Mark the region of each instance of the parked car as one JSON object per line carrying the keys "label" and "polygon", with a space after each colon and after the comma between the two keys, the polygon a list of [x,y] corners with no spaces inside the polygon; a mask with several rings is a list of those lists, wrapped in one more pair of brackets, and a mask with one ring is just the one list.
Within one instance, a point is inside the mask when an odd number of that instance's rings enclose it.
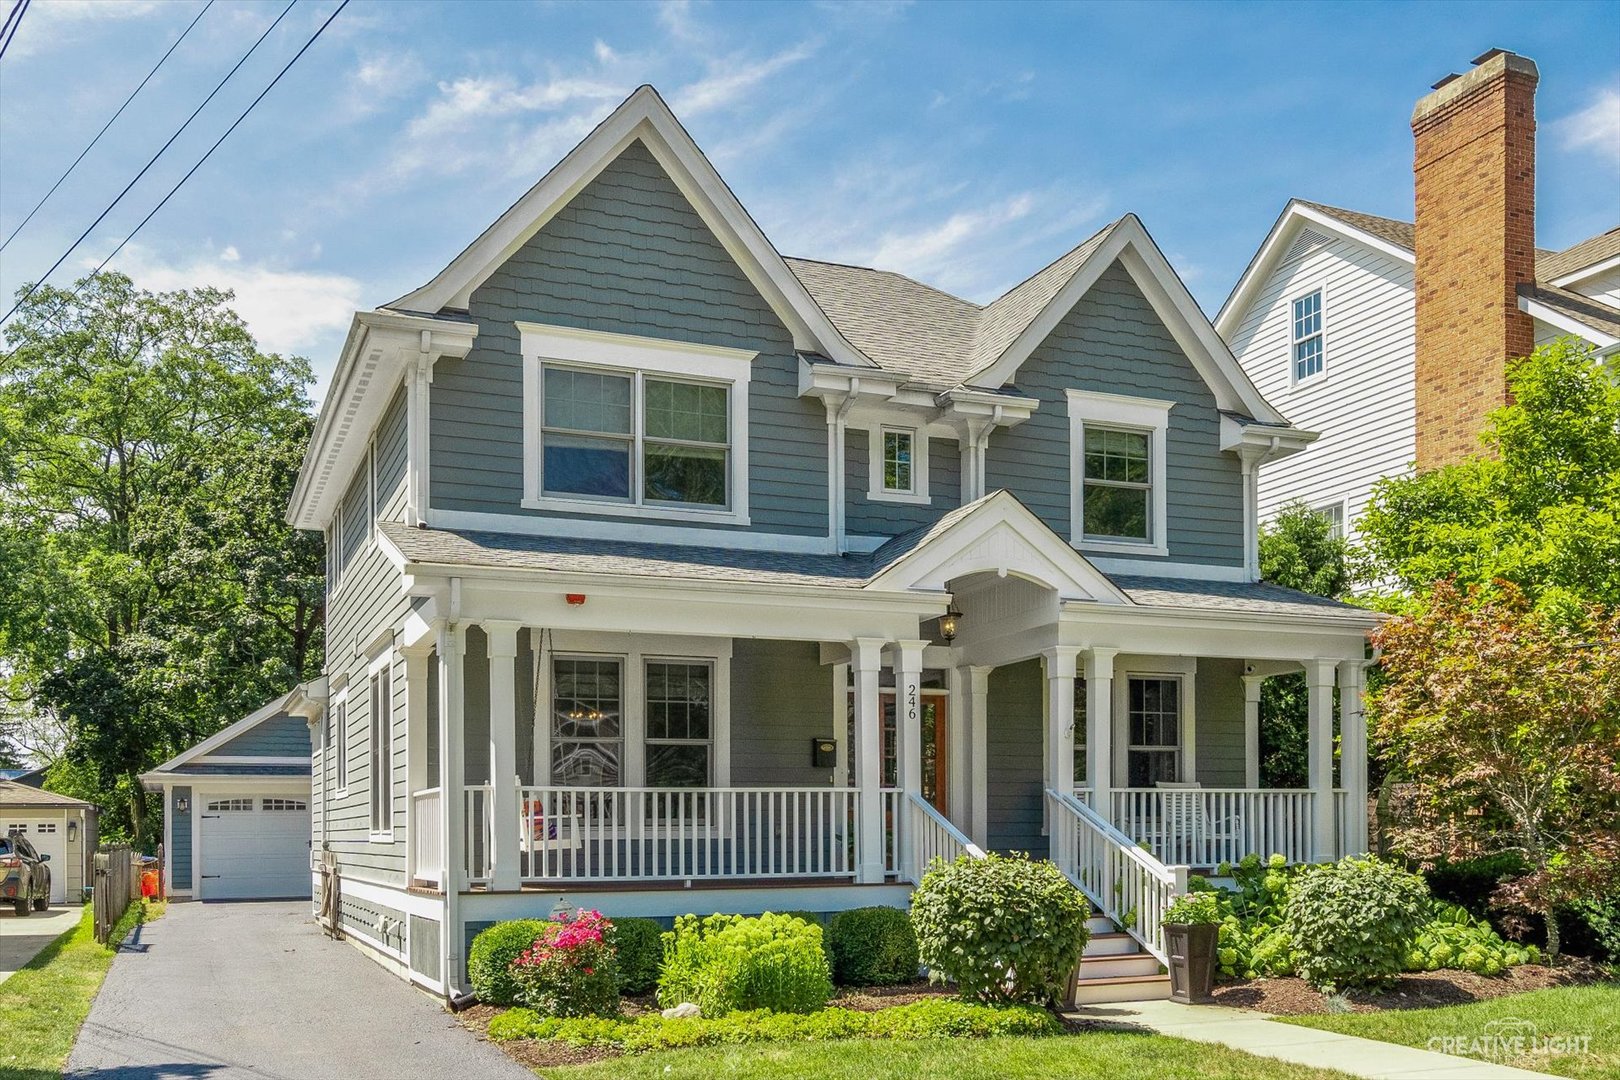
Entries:
{"label": "parked car", "polygon": [[49,856],[38,853],[26,839],[20,836],[12,835],[0,839],[0,873],[5,874],[0,880],[0,897],[13,902],[17,916],[26,917],[33,911],[44,911],[48,909],[51,891]]}

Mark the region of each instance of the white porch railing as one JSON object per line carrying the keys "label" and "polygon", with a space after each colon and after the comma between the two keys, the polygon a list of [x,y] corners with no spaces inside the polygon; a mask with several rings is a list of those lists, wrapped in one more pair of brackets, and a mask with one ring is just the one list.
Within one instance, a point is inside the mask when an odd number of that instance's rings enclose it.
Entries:
{"label": "white porch railing", "polygon": [[1223,862],[1236,862],[1251,852],[1265,857],[1280,852],[1291,862],[1306,862],[1312,858],[1313,792],[1302,790],[1254,789],[1151,789],[1116,789],[1112,799],[1112,823],[1120,831],[1149,847],[1162,861],[1201,867],[1214,867]]}
{"label": "white porch railing", "polygon": [[1162,963],[1168,963],[1161,923],[1162,916],[1177,893],[1186,891],[1185,868],[1172,869],[1138,847],[1137,843],[1069,793],[1046,789],[1052,859],[1101,912],[1125,930]]}
{"label": "white porch railing", "polygon": [[885,875],[899,874],[901,855],[902,802],[903,792],[895,788],[882,788],[879,793],[883,811],[884,833],[884,843],[882,864]]}
{"label": "white porch railing", "polygon": [[916,885],[936,858],[950,863],[963,854],[984,859],[985,853],[933,806],[917,793],[908,793],[906,797],[906,814],[904,828],[908,864],[900,876]]}
{"label": "white porch railing", "polygon": [[1336,835],[1336,854],[1341,858],[1347,855],[1364,853],[1355,850],[1359,845],[1354,835],[1354,824],[1350,817],[1350,793],[1344,789],[1335,789],[1333,796],[1333,804]]}
{"label": "white porch railing", "polygon": [[860,862],[858,827],[859,791],[847,788],[710,788],[706,789],[525,787],[521,789],[520,845],[522,854],[520,879],[525,882],[635,881],[740,878],[853,877]]}
{"label": "white porch railing", "polygon": [[493,877],[493,791],[491,785],[467,785],[464,789],[465,807],[463,848],[468,884],[487,885]]}
{"label": "white porch railing", "polygon": [[412,875],[414,880],[428,882],[438,886],[442,879],[444,868],[444,849],[440,818],[442,794],[439,787],[413,792],[410,797],[410,814],[407,827],[409,831],[412,854]]}

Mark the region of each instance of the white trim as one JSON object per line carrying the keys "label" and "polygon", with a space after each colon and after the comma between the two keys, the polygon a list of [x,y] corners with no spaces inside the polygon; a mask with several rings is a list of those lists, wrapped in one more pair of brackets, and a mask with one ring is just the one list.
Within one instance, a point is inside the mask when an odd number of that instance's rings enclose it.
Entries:
{"label": "white trim", "polygon": [[[391,645],[369,660],[366,671],[367,715],[367,842],[373,844],[392,844],[394,840],[396,809],[393,804],[397,778],[394,765],[396,743],[394,734],[395,716],[394,708],[396,652],[392,647],[392,631],[387,633]],[[379,761],[384,767],[383,787],[388,819],[387,828],[378,828],[375,816]],[[381,704],[386,713],[379,725],[376,681],[386,673],[387,678],[386,694]],[[380,754],[375,740],[379,730],[386,734],[386,754]]]}
{"label": "white trim", "polygon": [[1589,341],[1601,349],[1606,349],[1620,343],[1620,338],[1597,329],[1564,312],[1550,307],[1530,297],[1520,296],[1517,304],[1521,311],[1564,332],[1576,335]]}
{"label": "white trim", "polygon": [[[745,526],[749,525],[749,386],[752,362],[757,352],[686,342],[518,322],[523,368],[523,507],[554,512]],[[543,490],[542,456],[544,404],[543,369],[547,364],[592,369],[632,379],[630,495],[628,502],[546,495]],[[649,375],[726,385],[728,402],[727,489],[730,504],[723,508],[663,505],[643,502],[638,479],[642,467],[644,376]]]}
{"label": "white trim", "polygon": [[[173,771],[177,767],[209,754],[214,749],[230,741],[261,723],[284,712],[285,707],[297,691],[296,689],[276,698],[260,708],[196,744],[150,771],[154,774]],[[265,758],[257,759],[261,763],[279,763],[280,759]],[[229,759],[219,758],[214,760],[224,761]]]}
{"label": "white trim", "polygon": [[1620,253],[1608,258],[1599,260],[1591,264],[1551,280],[1550,284],[1562,288],[1568,288],[1572,285],[1620,267]]}
{"label": "white trim", "polygon": [[[1066,393],[1070,425],[1070,544],[1083,551],[1156,556],[1168,556],[1167,435],[1170,411],[1176,403],[1136,397],[1068,389]],[[1086,426],[1143,432],[1149,435],[1150,476],[1148,537],[1144,543],[1124,539],[1093,539],[1084,535],[1084,438]]]}
{"label": "white trim", "polygon": [[[740,550],[811,554],[835,554],[835,541],[823,535],[797,535],[740,531],[731,527],[710,529],[576,518],[435,509],[429,510],[428,525],[439,529],[496,531],[520,535],[647,542],[683,546],[721,547]],[[577,512],[596,513],[602,508],[596,504],[588,504]]]}
{"label": "white trim", "polygon": [[[868,429],[868,455],[869,469],[867,497],[868,501],[922,505],[929,505],[931,501],[928,459],[928,434],[922,427],[879,422]],[[884,485],[884,436],[890,432],[909,435],[912,446],[912,483],[910,490],[889,490]]]}

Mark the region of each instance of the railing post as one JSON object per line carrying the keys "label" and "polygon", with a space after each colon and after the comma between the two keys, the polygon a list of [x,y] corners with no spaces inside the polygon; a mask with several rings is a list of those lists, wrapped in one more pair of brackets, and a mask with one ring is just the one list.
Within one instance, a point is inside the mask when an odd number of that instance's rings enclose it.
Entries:
{"label": "railing post", "polygon": [[1318,658],[1305,663],[1308,693],[1308,784],[1312,792],[1312,859],[1319,861],[1332,861],[1336,844],[1333,791],[1333,693],[1338,660]]}
{"label": "railing post", "polygon": [[870,638],[860,638],[852,642],[851,653],[854,688],[854,717],[857,742],[858,806],[856,881],[863,883],[881,883],[884,879],[884,801],[881,795],[882,766],[881,751],[882,723],[879,683],[883,640]]}

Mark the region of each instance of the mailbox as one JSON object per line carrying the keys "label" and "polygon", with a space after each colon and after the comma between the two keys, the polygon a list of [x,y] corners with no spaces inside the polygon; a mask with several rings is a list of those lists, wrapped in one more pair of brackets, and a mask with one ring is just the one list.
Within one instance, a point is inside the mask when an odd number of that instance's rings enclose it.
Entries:
{"label": "mailbox", "polygon": [[816,768],[836,768],[836,740],[831,738],[813,738],[812,743],[812,765]]}

